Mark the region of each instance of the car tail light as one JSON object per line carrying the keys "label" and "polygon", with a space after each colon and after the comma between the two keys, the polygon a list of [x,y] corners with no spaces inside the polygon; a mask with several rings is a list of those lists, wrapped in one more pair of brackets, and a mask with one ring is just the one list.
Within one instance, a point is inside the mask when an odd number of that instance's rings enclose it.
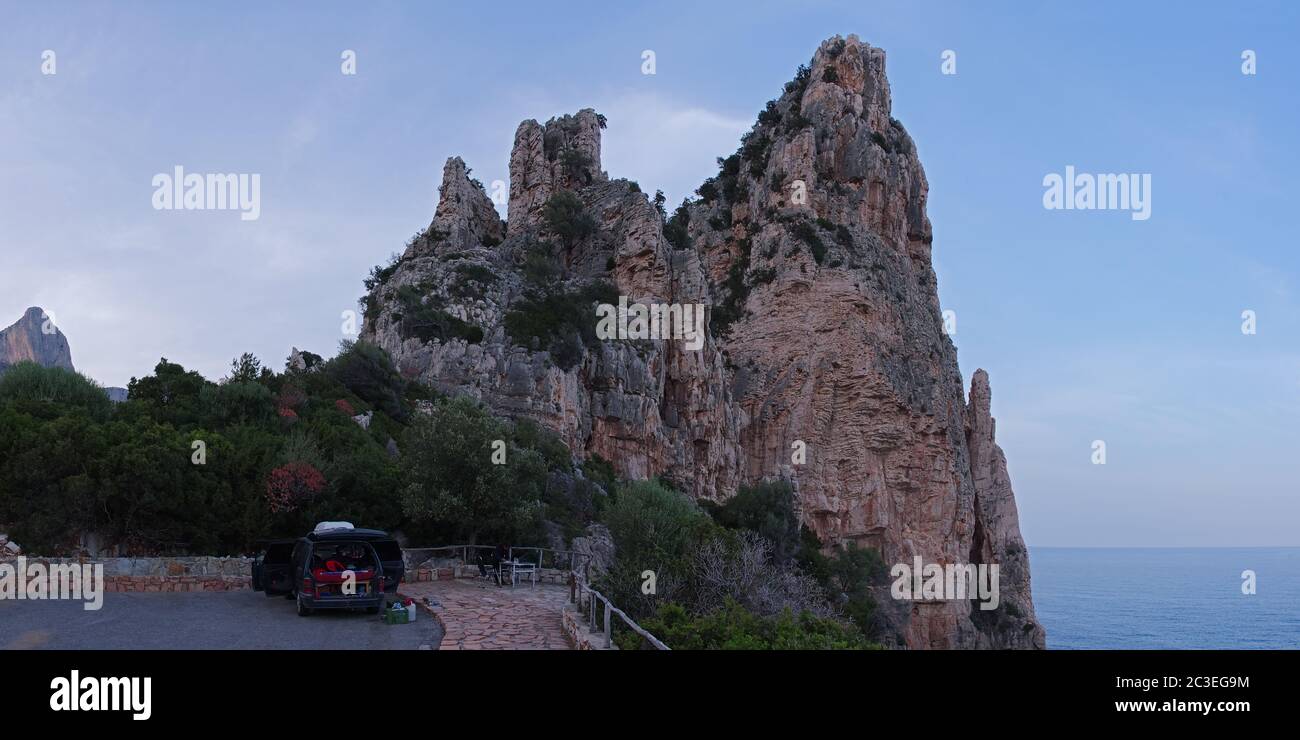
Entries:
{"label": "car tail light", "polygon": [[312,579],[304,577],[302,581],[302,585],[301,590],[314,598],[317,596]]}

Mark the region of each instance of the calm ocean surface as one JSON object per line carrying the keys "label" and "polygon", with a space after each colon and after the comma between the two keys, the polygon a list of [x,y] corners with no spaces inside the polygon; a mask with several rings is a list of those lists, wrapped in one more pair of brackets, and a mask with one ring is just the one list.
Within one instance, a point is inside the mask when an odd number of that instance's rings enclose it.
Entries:
{"label": "calm ocean surface", "polygon": [[[1159,648],[1300,649],[1300,548],[1034,548],[1030,548],[1033,600],[1038,617],[1046,628],[1048,649],[1155,649]],[[1241,572],[1248,569],[1256,573],[1256,594],[1243,595]]]}

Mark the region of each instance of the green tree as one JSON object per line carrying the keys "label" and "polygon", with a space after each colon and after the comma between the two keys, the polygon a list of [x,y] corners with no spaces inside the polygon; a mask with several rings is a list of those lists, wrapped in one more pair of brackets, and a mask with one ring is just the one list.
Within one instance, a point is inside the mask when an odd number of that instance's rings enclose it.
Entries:
{"label": "green tree", "polygon": [[794,509],[794,492],[788,481],[764,481],[752,486],[742,485],[736,494],[721,505],[713,508],[711,512],[718,523],[731,529],[747,529],[755,532],[771,543],[776,564],[783,565],[791,561],[799,551],[802,544],[799,520]]}
{"label": "green tree", "polygon": [[344,340],[340,345],[339,354],[328,362],[325,367],[328,374],[347,389],[389,416],[404,421],[406,413],[402,400],[404,382],[389,356],[383,349],[369,342]]}
{"label": "green tree", "polygon": [[149,413],[157,419],[179,425],[197,423],[201,417],[200,404],[201,391],[212,384],[195,371],[188,371],[182,366],[162,358],[155,368],[153,375],[137,379],[133,376],[128,385],[128,404],[147,406],[151,409]]}
{"label": "green tree", "polygon": [[245,352],[231,362],[231,372],[224,382],[256,382],[261,375],[261,362],[251,353]]}
{"label": "green tree", "polygon": [[[459,397],[436,404],[431,414],[418,419],[407,431],[402,447],[402,504],[405,515],[428,532],[465,538],[473,544],[483,538],[517,542],[535,536],[548,469],[541,453],[514,445],[510,425],[492,416],[485,408],[470,398]],[[504,463],[495,464],[492,454],[504,452]]]}
{"label": "green tree", "polygon": [[562,190],[553,194],[543,206],[543,218],[548,230],[560,239],[566,250],[571,250],[584,239],[595,233],[596,225],[594,218],[589,214],[580,198],[570,191]]}

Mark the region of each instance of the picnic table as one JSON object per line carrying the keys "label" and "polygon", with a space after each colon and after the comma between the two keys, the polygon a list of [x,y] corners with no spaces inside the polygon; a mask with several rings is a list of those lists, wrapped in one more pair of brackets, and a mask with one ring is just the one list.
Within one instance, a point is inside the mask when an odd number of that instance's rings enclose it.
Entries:
{"label": "picnic table", "polygon": [[532,586],[536,587],[538,570],[536,564],[514,560],[512,561],[502,561],[501,566],[504,571],[509,568],[509,576],[512,587],[516,585],[521,575],[529,578]]}

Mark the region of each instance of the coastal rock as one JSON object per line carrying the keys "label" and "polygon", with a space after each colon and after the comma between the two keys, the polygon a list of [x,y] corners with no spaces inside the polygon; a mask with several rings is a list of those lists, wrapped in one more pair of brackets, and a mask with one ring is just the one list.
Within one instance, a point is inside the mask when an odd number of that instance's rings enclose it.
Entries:
{"label": "coastal rock", "polygon": [[[761,116],[738,150],[669,223],[638,186],[599,171],[601,117],[589,109],[542,124],[520,123],[511,156],[508,228],[498,244],[486,229],[482,200],[445,180],[433,234],[426,234],[373,290],[363,337],[390,352],[402,373],[447,393],[470,394],[502,416],[529,418],[556,432],[578,458],[601,455],[626,478],[662,477],[698,499],[725,500],[742,485],[776,477],[792,481],[800,518],[829,546],[848,542],[878,549],[887,566],[920,557],[927,563],[1000,565],[1001,607],[986,612],[973,601],[896,602],[883,575],[875,586],[881,641],[913,648],[1035,648],[1045,641],[1032,607],[1028,563],[1003,454],[994,441],[987,374],[978,371],[967,402],[955,349],[944,331],[931,255],[932,231],[926,212],[928,185],[911,138],[892,114],[884,53],[851,36],[830,38]],[[552,305],[595,303],[591,295],[622,296],[629,302],[707,305],[708,330],[698,351],[672,339],[592,341],[575,333],[514,337],[506,326],[530,325]],[[572,193],[592,221],[590,229],[558,229],[545,218],[546,202],[560,192]],[[421,333],[408,316],[433,314],[438,331]],[[807,461],[791,458],[801,445]]]}

